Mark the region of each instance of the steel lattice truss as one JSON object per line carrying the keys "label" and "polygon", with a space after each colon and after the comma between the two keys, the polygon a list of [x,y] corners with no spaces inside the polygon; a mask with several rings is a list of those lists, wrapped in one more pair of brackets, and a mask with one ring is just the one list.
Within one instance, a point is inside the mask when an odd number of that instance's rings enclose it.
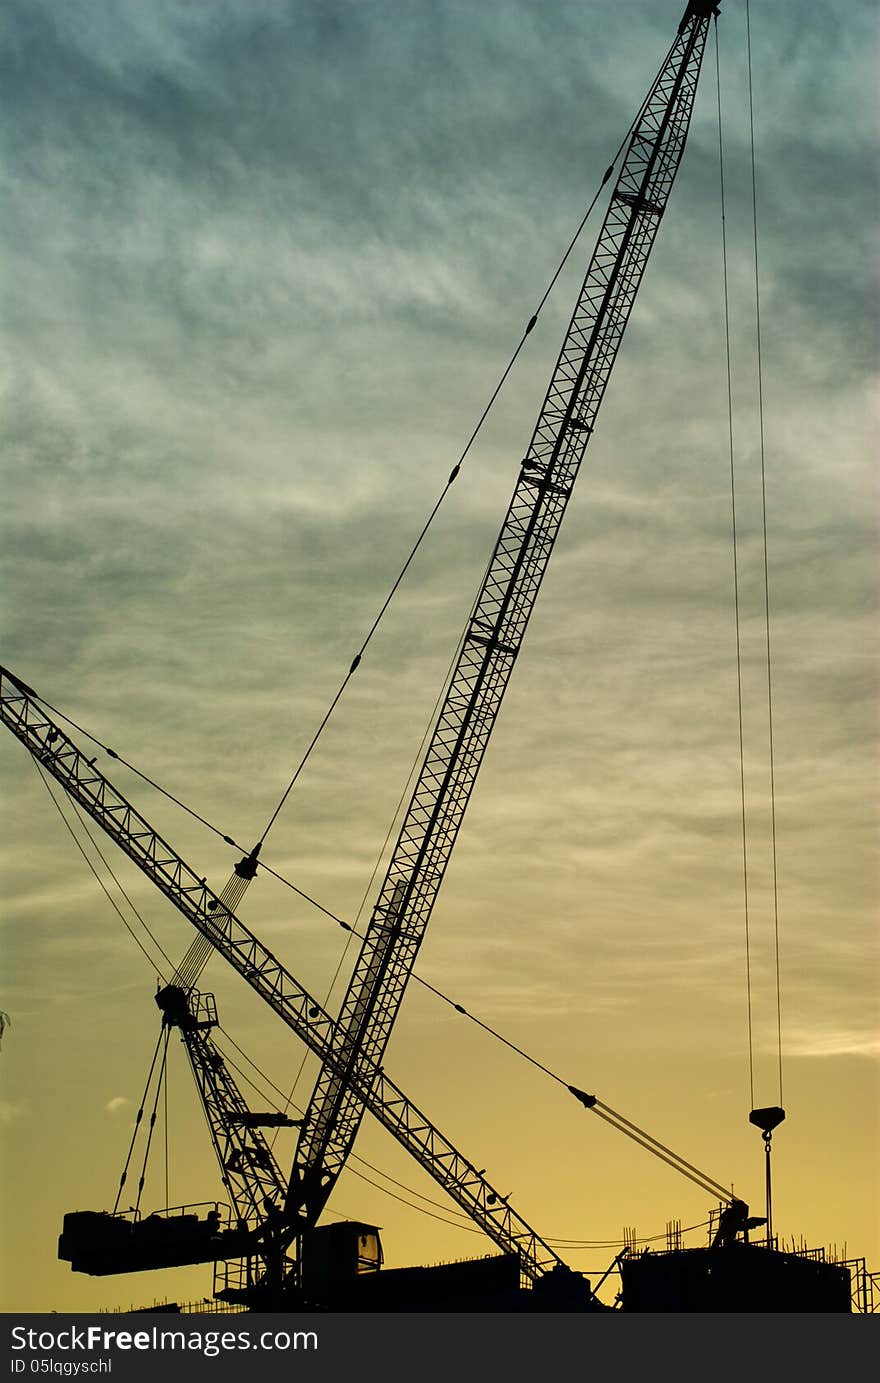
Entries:
{"label": "steel lattice truss", "polygon": [[[337,1021],[333,1019],[103,775],[39,706],[31,690],[0,668],[0,717],[44,767],[315,1053],[323,1064],[298,1145],[288,1192],[288,1222],[314,1224],[351,1148],[365,1107],[380,1121],[503,1251],[518,1254],[525,1278],[535,1280],[562,1262],[477,1171],[386,1076],[380,1065],[563,517],[684,148],[713,4],[691,0],[672,48],[638,118],[582,288],[494,551]],[[218,1120],[224,1094],[218,1087],[212,1095]]]}
{"label": "steel lattice truss", "polygon": [[286,1189],[286,1180],[261,1129],[253,1124],[251,1112],[227,1066],[206,1029],[193,1026],[183,1026],[181,1032],[206,1116],[224,1184],[230,1195],[239,1225],[258,1230],[266,1220],[266,1202],[283,1205]]}
{"label": "steel lattice truss", "polygon": [[291,1182],[291,1198],[299,1201],[311,1223],[317,1218],[352,1146],[363,1112],[361,1092],[382,1058],[432,910],[575,481],[684,148],[712,6],[690,5],[676,40],[645,103],[630,140],[607,213],[455,667],[332,1035],[333,1057],[320,1072],[300,1137]]}
{"label": "steel lattice truss", "polygon": [[[0,667],[0,719],[64,789],[251,986],[323,1063],[333,1066],[338,1059],[333,1019],[206,883],[95,766],[39,705],[34,692],[5,669]],[[470,1160],[466,1159],[382,1070],[360,1068],[358,1097],[378,1120],[504,1253],[517,1253],[525,1279],[533,1282],[555,1267],[566,1267],[560,1258],[505,1201]]]}

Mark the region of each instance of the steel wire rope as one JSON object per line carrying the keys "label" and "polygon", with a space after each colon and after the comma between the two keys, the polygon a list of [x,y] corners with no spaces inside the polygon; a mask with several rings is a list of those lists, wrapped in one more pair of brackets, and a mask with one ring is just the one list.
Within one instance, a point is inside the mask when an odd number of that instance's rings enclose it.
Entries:
{"label": "steel wire rope", "polygon": [[[642,115],[659,76],[666,64],[674,42],[661,63],[648,91],[605,173],[596,192],[571,240],[496,387],[411,552],[337,693],[261,838],[262,843],[337,702],[360,660],[361,655],[396,591],[462,462],[465,458],[551,292],[556,283],[632,132]],[[104,751],[235,849],[247,852],[236,840],[137,767],[33,689],[21,684],[32,697],[60,717]],[[462,1014],[466,1016],[563,1085],[567,1083],[473,1015],[415,974],[415,979]],[[255,860],[256,865],[286,885],[348,932],[363,939],[361,933],[263,861]]]}
{"label": "steel wire rope", "polygon": [[717,17],[714,24],[717,103],[723,296],[726,357],[732,543],[739,744],[743,887],[746,964],[746,986],[750,1104],[754,1109],[754,1068],[748,868],[743,718],[742,670],[735,472],[730,324],[726,227],[719,43]]}
{"label": "steel wire rope", "polygon": [[138,1184],[138,1194],[134,1209],[135,1213],[139,1213],[142,1194],[145,1182],[147,1164],[157,1117],[158,1104],[164,1080],[170,1034],[170,1027],[163,1025],[160,1035],[160,1041],[164,1036],[164,1045],[161,1065],[158,1076],[155,1097],[149,1123],[147,1138],[141,1172]]}
{"label": "steel wire rope", "polygon": [[[295,1105],[271,1079],[229,1036],[228,1032],[221,1028],[224,1035],[241,1054],[246,1061],[253,1066],[262,1080],[280,1096],[283,1106],[269,1095],[235,1062],[224,1052],[224,1060],[267,1104],[278,1112],[286,1115],[288,1109],[292,1107],[299,1113],[303,1113],[299,1106]],[[364,1159],[352,1154],[353,1159],[410,1194],[453,1215],[458,1215],[463,1219],[470,1219],[464,1211],[451,1211],[440,1203],[405,1185]],[[350,1166],[345,1169],[375,1187],[421,1213],[431,1214],[421,1206],[415,1205],[375,1182],[355,1168]],[[458,1225],[454,1220],[446,1219],[446,1223],[478,1233],[483,1231],[471,1225]],[[432,1218],[440,1219],[445,1218],[433,1214]]]}
{"label": "steel wire rope", "polygon": [[[470,1219],[466,1212],[451,1210],[442,1204],[406,1185],[364,1159],[352,1154],[354,1160],[409,1194],[434,1206],[446,1210],[448,1215],[455,1215],[465,1219]],[[251,1065],[263,1082],[287,1104],[287,1098],[284,1093],[258,1064],[232,1039],[227,1030],[221,1027],[224,1036],[241,1055],[246,1062]],[[591,1241],[550,1237],[545,1237],[545,1242],[552,1246],[577,1247],[586,1249],[620,1247],[625,1241]],[[224,1059],[251,1087],[272,1108],[281,1114],[288,1111],[260,1086],[239,1066],[228,1055],[224,1053]],[[396,1195],[352,1167],[346,1169],[375,1187],[421,1213],[430,1213]],[[707,1186],[697,1182],[701,1189],[709,1191],[714,1195],[721,1191],[725,1199],[729,1199],[728,1194],[715,1182]],[[707,1226],[710,1222],[708,1220],[683,1228],[682,1233]],[[638,1238],[635,1242],[652,1242],[664,1237],[662,1234]],[[293,1105],[299,1114],[304,1112],[300,1107]],[[456,1227],[472,1229],[472,1226],[456,1225]],[[482,1233],[480,1229],[474,1227],[473,1232]],[[623,1123],[629,1123],[618,1115]],[[436,1215],[431,1218],[443,1219]],[[446,1223],[454,1223],[447,1219]]]}
{"label": "steel wire rope", "polygon": [[[413,781],[417,774],[423,751],[430,735],[440,706],[449,685],[477,604],[475,597],[463,626],[448,665],[439,691],[427,720],[423,734],[400,794],[387,831],[357,911],[354,923],[349,931],[337,965],[323,1001],[323,1006],[326,1010],[334,988],[349,950],[355,937],[362,937],[357,928],[372,887]],[[290,1096],[292,1100],[309,1055],[305,1052],[291,1087]],[[273,1147],[279,1131],[277,1129],[271,1141]]]}
{"label": "steel wire rope", "polygon": [[618,161],[646,107],[659,77],[666,65],[673,43],[659,68],[637,112],[604,173],[599,185],[546,288],[503,372],[482,412],[400,571],[380,608],[271,816],[259,839],[259,845],[263,844],[352,677],[360,665],[363,656],[393,598],[405,577],[445,498],[455,480],[521,352],[589,219]]}
{"label": "steel wire rope", "polygon": [[[537,318],[568,259],[600,195],[602,189],[612,174],[615,165],[646,105],[656,80],[656,76],[645,98],[604,175],[598,189],[539,303],[538,307],[527,325],[522,337],[480,418],[447,482],[400,573],[369,631],[360,651],[352,663],[345,677],[283,796],[260,839],[260,844],[265,839],[269,829],[274,822],[318,738],[347,684],[360,662],[362,654],[390,603],[413,559],[449,487],[457,476],[459,467],[466,456],[511,369],[522,349],[526,338],[536,324]],[[244,849],[232,838],[132,764],[44,698],[26,688],[34,697],[100,747],[111,757],[121,763],[150,785],[236,849]],[[596,1100],[590,1107],[601,1117],[645,1148],[682,1172],[684,1167],[696,1172],[693,1167],[629,1121]],[[469,1018],[489,1034],[573,1093],[578,1093],[567,1081],[521,1048],[443,993],[416,973],[416,980],[449,1005],[458,1013]],[[256,861],[258,866],[290,888],[352,935],[362,937],[356,928],[339,917],[262,861]],[[720,139],[720,77],[718,90],[719,110],[719,143]],[[730,393],[729,372],[729,334],[728,330],[728,392]],[[725,306],[727,302],[726,279],[726,252],[725,248]],[[716,17],[716,69],[718,65],[717,32],[717,21]],[[722,226],[724,221],[723,206],[723,174],[722,170]],[[732,461],[732,416],[731,412],[731,465]],[[666,62],[665,57],[658,72],[662,70]],[[739,627],[737,622],[737,640],[739,637]],[[741,722],[741,706],[740,702],[740,726]],[[683,1172],[687,1177],[688,1171]],[[668,1152],[669,1157],[663,1155]]]}
{"label": "steel wire rope", "polygon": [[166,1066],[163,1101],[164,1151],[165,1193],[165,1209],[168,1210],[170,1205],[169,1188],[169,1136],[168,1113],[168,1092],[169,1080]]}
{"label": "steel wire rope", "polygon": [[[662,61],[646,95],[604,174],[597,190],[572,237],[489,400],[485,407],[402,569],[346,675],[279,805],[269,822],[271,827],[293,783],[356,667],[365,648],[400,584],[436,512],[446,495],[496,399],[564,268],[631,134],[641,117],[672,50],[674,42]],[[38,693],[24,683],[18,684],[37,701],[57,715],[118,762],[234,849],[249,853],[245,847],[198,811]],[[269,826],[260,839],[265,839]]]}
{"label": "steel wire rope", "polygon": [[[726,1197],[726,1193],[719,1183],[715,1183],[711,1178],[707,1178],[694,1167],[644,1131],[609,1106],[597,1100],[592,1107],[594,1112],[618,1131],[624,1133],[647,1151],[651,1152],[661,1160],[674,1169],[678,1171],[703,1189],[715,1195],[720,1193]],[[454,1007],[457,1012],[469,1018],[490,1035],[494,1037],[524,1059],[528,1061],[576,1096],[582,1094],[569,1084],[561,1077],[529,1054],[524,1049],[520,1048],[474,1015],[467,1012],[462,1005],[456,1004],[440,991],[425,982],[425,986],[438,997]],[[300,1113],[304,1112],[292,1101],[292,1093],[286,1096],[283,1092],[271,1079],[244,1051],[240,1046],[222,1026],[218,1025],[226,1038],[269,1086],[280,1096],[284,1102],[283,1109],[257,1085],[242,1069],[227,1056],[226,1059],[236,1072],[259,1094],[279,1112],[286,1114],[288,1109],[292,1106]],[[466,1212],[452,1211],[412,1188],[406,1186],[365,1160],[354,1155],[356,1161],[360,1162],[378,1175],[385,1177],[407,1193],[447,1211],[447,1215],[452,1214],[467,1218]],[[105,894],[145,956],[152,968],[156,968],[153,961],[138,940],[98,874],[80,845],[71,831],[71,835]],[[150,935],[151,939],[155,940],[132,902],[125,889],[110,867],[99,850],[99,855],[123,897]],[[125,1181],[136,1134],[143,1112],[143,1104],[139,1111],[128,1156],[114,1207],[114,1214],[118,1205],[119,1197]],[[166,1117],[165,1128],[166,1203],[168,1199],[168,1147],[167,1124],[167,1077],[164,1084]],[[59,806],[49,788],[49,784],[43,779],[67,829],[71,830]],[[387,1194],[417,1210],[423,1210],[423,1207],[409,1205],[411,1204],[388,1190]],[[570,1241],[573,1243],[582,1242],[587,1246],[614,1246],[611,1244],[601,1245],[597,1242],[588,1244],[587,1241]],[[354,1175],[360,1176],[370,1184],[376,1186],[369,1178],[351,1168]],[[158,1044],[148,1079],[148,1087],[158,1049]],[[157,1089],[156,1104],[158,1104],[159,1090],[163,1086],[160,1076],[160,1085]],[[144,1167],[149,1150],[149,1140],[145,1154]],[[272,1141],[272,1147],[278,1134],[277,1129]],[[163,1074],[165,1071],[165,1062],[163,1058]],[[455,1223],[446,1218],[445,1223]],[[95,845],[90,833],[88,833],[93,845]],[[470,1227],[462,1225],[458,1227],[470,1229]],[[155,1122],[155,1107],[152,1121]],[[445,1219],[436,1215],[432,1218]],[[386,1190],[380,1186],[376,1189]],[[140,1193],[138,1199],[138,1207],[140,1202]],[[85,823],[81,823],[87,831]],[[150,1136],[152,1139],[152,1125]],[[482,1232],[477,1229],[473,1232]],[[39,775],[43,777],[42,770]],[[432,1213],[426,1211],[422,1213]]]}
{"label": "steel wire rope", "polygon": [[[593,1097],[584,1097],[584,1093],[535,1057],[427,981],[415,974],[418,981],[460,1015],[469,1019],[489,1035],[559,1084],[599,1117],[687,1178],[714,1194],[729,1198],[726,1190],[662,1143],[604,1103]],[[346,930],[359,937],[361,933],[320,905],[315,905]],[[114,880],[131,908],[136,911],[122,885],[114,875]],[[122,914],[110,896],[99,877],[95,875],[121,919]],[[269,868],[271,873],[299,893],[299,889]],[[153,964],[152,960],[144,950],[145,957]]]}
{"label": "steel wire rope", "polygon": [[[597,1115],[619,1131],[624,1133],[638,1144],[693,1181],[703,1189],[709,1191],[713,1194],[718,1194],[719,1190],[724,1194],[723,1188],[717,1183],[706,1177],[690,1164],[685,1161],[647,1133],[602,1102],[597,1100],[593,1108]],[[284,1101],[284,1108],[282,1109],[256,1085],[238,1065],[230,1061],[233,1067],[252,1087],[257,1093],[261,1095],[280,1112],[285,1113],[293,1102],[290,1096],[286,1096],[268,1076],[243,1050],[231,1037],[229,1033],[221,1027],[222,1032],[227,1039],[253,1067],[264,1081],[281,1096]],[[455,1004],[455,1010],[469,1017],[487,1032],[502,1042],[526,1060],[535,1065],[557,1082],[564,1085],[572,1093],[578,1093],[559,1076],[527,1053],[491,1028],[486,1024],[472,1015],[466,1013],[462,1006]],[[440,1204],[434,1201],[411,1188],[405,1186],[389,1176],[380,1169],[358,1157],[357,1160],[380,1176],[385,1176],[395,1184],[409,1193],[434,1205]],[[114,1208],[114,1214],[118,1204],[119,1197],[125,1181],[136,1134],[143,1112],[143,1102],[137,1118],[130,1148]],[[167,1076],[164,1083],[166,1117],[165,1124],[165,1156],[166,1178],[166,1203],[168,1198],[168,1148],[167,1125]],[[122,913],[115,903],[99,876],[80,847],[79,847],[97,880],[117,913],[125,924],[125,919]],[[145,927],[146,925],[135,908],[124,887],[116,877],[112,870],[107,866],[116,884],[129,906]],[[147,1083],[148,1088],[158,1050],[157,1046]],[[428,986],[434,993],[450,1002],[447,998],[432,986]],[[157,1088],[156,1105],[158,1105],[159,1089],[163,1087],[162,1077],[160,1074],[160,1084]],[[153,962],[142,946],[140,948],[152,967]],[[145,1153],[144,1166],[149,1152],[149,1139]],[[465,1217],[465,1212],[447,1211],[447,1213],[460,1214]],[[163,1057],[163,1074],[165,1074],[166,1066],[165,1060]],[[377,1185],[368,1178],[363,1177],[372,1185]],[[128,928],[133,938],[137,940],[130,928]],[[351,1169],[355,1175],[364,1175]],[[155,1121],[155,1106],[153,1116],[153,1124]],[[152,1125],[151,1123],[150,1140],[152,1137]],[[421,1207],[416,1206],[411,1208],[419,1210]],[[139,1193],[137,1203],[139,1207],[140,1197]],[[141,1190],[144,1182],[141,1178]],[[302,1112],[296,1105],[297,1112]],[[167,1054],[167,1040],[166,1042],[166,1056]],[[453,1223],[447,1219],[446,1223]],[[75,843],[79,844],[74,836]],[[106,863],[101,855],[102,862]],[[147,1095],[145,1090],[144,1100]],[[65,820],[65,825],[69,824]],[[443,1218],[437,1216],[433,1218]],[[403,1199],[398,1197],[394,1198]]]}
{"label": "steel wire rope", "polygon": [[[251,1064],[261,1077],[281,1098],[284,1102],[283,1108],[263,1091],[244,1070],[226,1055],[225,1059],[240,1076],[277,1111],[285,1114],[292,1105],[298,1112],[303,1113],[293,1102],[290,1096],[285,1097],[284,1092],[270,1079],[265,1071],[261,1070],[234,1040],[224,1027],[217,1025],[227,1040],[239,1051],[243,1058]],[[98,873],[77,839],[64,815],[63,811],[52,792],[49,784],[35,760],[35,765],[64,824],[108,900],[148,962],[153,970],[157,969],[154,961],[135,934]],[[117,886],[126,902],[159,949],[161,949],[121,883],[96,845],[85,823],[80,818],[80,823],[87,832],[90,840]],[[125,1183],[136,1136],[143,1113],[143,1103],[147,1097],[145,1089],[141,1107],[139,1111],[131,1141],[114,1208],[114,1213],[116,1213],[121,1192]],[[355,1154],[352,1154],[353,1158],[380,1176],[384,1176],[405,1191],[436,1206],[441,1206],[438,1202],[432,1201],[414,1189],[406,1186]],[[168,1169],[169,1161],[167,1115],[167,1077],[164,1085],[165,1099],[165,1165],[166,1207],[167,1209],[169,1180]],[[160,1032],[147,1084],[149,1084],[162,1036]],[[163,950],[162,953],[169,966],[174,969],[173,964]],[[451,1214],[461,1214],[462,1218],[467,1218],[464,1212],[450,1211]],[[352,1172],[356,1175],[364,1175],[351,1168]],[[410,1208],[422,1210],[418,1205]],[[207,1128],[211,1133],[211,1127],[208,1122]],[[272,1147],[276,1138],[273,1135]]]}
{"label": "steel wire rope", "polygon": [[136,1116],[129,1147],[124,1166],[120,1179],[112,1214],[117,1214],[120,1197],[127,1180],[127,1175],[136,1139],[140,1126],[153,1073],[164,1033],[160,1030],[141,1100]]}
{"label": "steel wire rope", "polygon": [[752,58],[749,0],[746,0],[746,21],[751,169],[752,218],[754,261],[757,383],[762,509],[765,626],[768,717],[768,745],[770,792],[772,883],[774,926],[777,1027],[778,1088],[779,1106],[783,1104],[782,1018],[777,848],[776,800],[770,602],[766,485],[766,464],[759,263]]}
{"label": "steel wire rope", "polygon": [[[163,978],[168,979],[161,967],[148,952],[117,905],[69,823],[41,767],[36,760],[32,761],[62,821],[76,846],[105,895],[153,970]],[[172,971],[174,967],[172,962],[135,906],[101,851],[82,816],[77,804],[72,802],[79,823],[102,862],[145,931]]]}

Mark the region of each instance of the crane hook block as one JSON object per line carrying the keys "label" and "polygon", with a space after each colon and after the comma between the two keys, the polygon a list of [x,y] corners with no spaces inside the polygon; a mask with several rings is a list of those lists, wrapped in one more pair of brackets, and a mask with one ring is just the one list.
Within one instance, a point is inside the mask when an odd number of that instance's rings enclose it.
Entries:
{"label": "crane hook block", "polygon": [[234,866],[234,871],[237,876],[246,880],[251,880],[256,876],[257,870],[257,858],[259,854],[261,846],[261,842],[256,845],[252,851]]}
{"label": "crane hook block", "polygon": [[770,1133],[785,1120],[785,1110],[780,1107],[765,1107],[751,1110],[749,1116],[749,1122],[766,1134]]}
{"label": "crane hook block", "polygon": [[569,1084],[568,1090],[585,1108],[593,1108],[597,1102],[597,1097],[589,1094]]}

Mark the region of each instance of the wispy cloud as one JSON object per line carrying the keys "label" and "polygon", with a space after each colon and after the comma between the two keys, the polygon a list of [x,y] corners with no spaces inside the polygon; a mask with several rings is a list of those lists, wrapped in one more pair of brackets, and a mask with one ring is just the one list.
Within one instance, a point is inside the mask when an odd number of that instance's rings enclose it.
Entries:
{"label": "wispy cloud", "polygon": [[30,1109],[27,1103],[23,1101],[14,1102],[6,1100],[0,1100],[0,1124],[8,1125],[16,1122],[21,1119],[29,1116]]}
{"label": "wispy cloud", "polygon": [[132,1102],[128,1097],[116,1096],[110,1099],[104,1106],[104,1111],[112,1116],[117,1115],[131,1106]]}
{"label": "wispy cloud", "polygon": [[[681,6],[487,0],[482,5],[254,0],[239,5],[8,0],[0,88],[4,198],[2,662],[234,837],[250,845],[265,824],[506,362],[666,48]],[[670,1071],[697,1047],[707,1075],[745,1040],[742,847],[715,102],[707,70],[686,158],[418,965],[471,1009],[534,1038],[559,1019],[561,1051],[580,1041]],[[872,205],[874,7],[859,0],[841,21],[830,6],[768,7],[754,25],[780,915],[788,1048],[804,1055],[876,1052],[876,612],[875,501],[866,392],[876,324],[865,288]],[[359,905],[503,512],[582,269],[567,271],[263,853],[347,919]],[[150,1024],[151,975],[79,859],[18,745],[0,743],[9,819],[0,835],[9,1008],[28,1016],[84,1005],[64,1080],[117,1054],[107,1036]],[[725,94],[749,873],[758,1047],[772,1049],[775,993],[749,160],[743,7],[726,6],[719,21]],[[338,962],[340,933],[289,892],[260,879],[245,900],[248,920],[319,994]],[[229,874],[231,853],[104,755],[97,761],[213,883]],[[126,871],[125,883],[175,958],[190,940],[181,921]],[[54,1110],[59,1072],[30,1057],[32,1107]],[[437,1074],[430,1009],[419,1008],[410,1057]],[[232,1016],[257,1030],[260,1021],[229,985]],[[32,1040],[3,1044],[10,1067]]]}

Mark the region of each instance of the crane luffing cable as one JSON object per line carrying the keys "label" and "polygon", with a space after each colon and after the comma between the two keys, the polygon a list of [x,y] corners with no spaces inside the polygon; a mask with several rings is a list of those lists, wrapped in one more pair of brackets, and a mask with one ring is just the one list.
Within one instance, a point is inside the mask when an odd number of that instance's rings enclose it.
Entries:
{"label": "crane luffing cable", "polygon": [[[577,1087],[497,1030],[432,984],[416,975],[422,985],[461,1016],[467,1018],[486,1033],[561,1086],[584,1107],[592,1111],[601,1119],[712,1195],[730,1200],[730,1191],[603,1101]],[[322,911],[346,930],[361,935],[352,926],[322,907]],[[114,880],[134,913],[144,923],[115,874]],[[86,861],[90,863],[84,851],[79,847]],[[282,876],[275,875],[284,882]]]}
{"label": "crane luffing cable", "polygon": [[150,955],[116,903],[69,823],[51,787],[49,780],[37,760],[31,760],[73,842],[125,927],[149,963],[165,979],[174,971],[174,965],[136,907],[106,859],[83,818],[77,803],[73,801],[72,806],[81,827],[88,837],[92,846],[152,942],[160,952],[168,967],[167,975]]}
{"label": "crane luffing cable", "polygon": [[161,1035],[164,1039],[161,1063],[157,1078],[155,1095],[148,1125],[148,1130],[142,1166],[138,1182],[138,1191],[134,1209],[136,1213],[140,1211],[140,1204],[145,1182],[147,1165],[157,1118],[158,1103],[163,1086],[166,1071],[168,1048],[170,1037],[170,1028],[166,1028]]}
{"label": "crane luffing cable", "polygon": [[[322,1062],[335,1062],[331,1043],[336,1022],[239,918],[222,908],[212,915],[209,905],[219,903],[215,893],[116,789],[11,675],[0,668],[0,718],[69,793],[196,928],[211,933],[221,954]],[[464,1207],[503,1251],[518,1254],[524,1275],[535,1281],[553,1266],[565,1267],[555,1252],[495,1190],[476,1167],[382,1069],[375,1069],[359,1088],[366,1108],[460,1206]]]}
{"label": "crane luffing cable", "polygon": [[[351,1166],[347,1168],[350,1173],[413,1210],[471,1233],[483,1233],[479,1228],[469,1223],[461,1223],[470,1218],[464,1212],[452,1210],[399,1181],[354,1153],[351,1158],[413,1196],[447,1212],[445,1216],[435,1214],[421,1206],[413,1204]],[[224,1059],[274,1110],[283,1114],[292,1104],[284,1093],[258,1065],[231,1039],[227,1031],[220,1027],[225,1036],[266,1083],[284,1102],[282,1106],[224,1053]],[[621,1247],[625,1241],[591,1241],[547,1236],[545,1242],[556,1248],[592,1249]],[[646,1243],[658,1241],[666,1236],[658,1234],[638,1238],[633,1242]],[[683,1233],[706,1227],[711,1221],[706,1220],[683,1228]],[[300,1114],[304,1112],[300,1106],[292,1105]]]}
{"label": "crane luffing cable", "polygon": [[[261,863],[257,858],[260,848],[346,686],[361,660],[362,655],[409,567],[445,496],[491,408],[553,288],[623,150],[642,117],[654,92],[657,81],[677,43],[677,38],[668,50],[648,91],[604,175],[598,188],[535,311],[529,320],[518,345],[431,512],[418,538],[317,730],[257,845],[249,853],[234,839],[80,725],[43,698],[38,699],[104,750],[110,757],[120,762],[230,845],[244,853],[246,857],[238,865],[220,895],[220,901],[234,911]],[[192,987],[212,952],[211,941],[200,935],[193,942],[175,978],[183,987]],[[303,894],[311,903],[316,901]]]}
{"label": "crane luffing cable", "polygon": [[[633,130],[645,109],[646,97],[620,144],[538,304],[528,322],[518,343],[428,517],[417,539],[331,702],[291,780],[260,838],[260,844],[265,838],[347,685],[360,663],[364,652],[409,568],[449,489],[457,475],[487,417],[569,258]],[[246,848],[195,809],[51,703],[28,688],[34,697],[89,739],[106,753],[233,848],[248,853]],[[674,43],[658,69],[662,71]]]}
{"label": "crane luffing cable", "polygon": [[648,92],[604,173],[599,185],[537,306],[528,321],[514,350],[417,538],[339,686],[260,837],[258,848],[263,844],[351,679],[360,665],[365,652],[392,600],[408,571],[444,500],[455,480],[520,354],[585,227],[633,131],[644,113],[658,76],[663,70],[674,47],[673,42],[662,62]]}
{"label": "crane luffing cable", "polygon": [[[428,717],[423,735],[415,754],[409,773],[404,783],[370,876],[361,898],[355,918],[355,929],[372,892],[373,884],[403,808],[412,782],[417,774],[422,755],[466,636],[474,608],[474,601],[464,622],[434,704]],[[353,929],[347,936],[332,977],[327,987],[323,1003],[327,1007],[352,942],[359,933]],[[288,1098],[292,1099],[303,1073],[308,1055],[306,1051],[291,1085]],[[273,1147],[280,1131],[276,1129],[270,1142]]]}
{"label": "crane luffing cable", "polygon": [[[644,1148],[712,1194],[726,1198],[730,1195],[720,1184],[707,1177],[691,1164],[687,1162],[609,1106],[592,1096],[588,1096],[489,1025],[426,981],[422,981],[425,987],[453,1008],[459,1014],[468,1018],[490,1035],[566,1089],[586,1107],[592,1109],[601,1118]],[[73,833],[51,791],[48,782],[40,770],[41,776],[66,826],[77,846],[115,910],[150,963],[154,963],[142,946],[114,901]],[[127,902],[158,948],[158,944],[121,883],[101,855],[102,860]],[[292,1105],[291,1096],[285,1096],[256,1064],[250,1062],[260,1074],[285,1101],[284,1113]],[[251,1061],[225,1030],[221,1029],[246,1060]],[[93,846],[98,849],[85,824],[81,822]],[[175,974],[179,974],[181,967],[177,967]],[[378,1168],[371,1168],[378,1173],[382,1175]],[[234,1066],[241,1075],[240,1067]]]}
{"label": "crane luffing cable", "polygon": [[[221,1026],[220,1030],[226,1039],[254,1069],[260,1078],[282,1100],[280,1104],[224,1053],[224,1059],[254,1090],[271,1108],[283,1114],[292,1106],[300,1114],[304,1112],[301,1107],[293,1104],[266,1072],[232,1039],[228,1031]],[[352,1154],[352,1159],[403,1190],[437,1208],[446,1210],[448,1215],[457,1216],[456,1220],[447,1219],[446,1222],[475,1233],[482,1233],[477,1227],[457,1221],[470,1219],[464,1212],[452,1210],[399,1181],[383,1170],[375,1166],[356,1154]],[[545,1241],[553,1247],[590,1249],[621,1247],[625,1241],[591,1241],[548,1236]],[[423,1207],[414,1205],[373,1181],[349,1165],[348,1171],[417,1211],[428,1214]],[[666,1236],[658,1234],[636,1238],[635,1243],[648,1243],[658,1241]],[[683,1227],[682,1234],[706,1227],[711,1221],[705,1220],[696,1224]],[[439,1219],[444,1217],[432,1216]]]}

